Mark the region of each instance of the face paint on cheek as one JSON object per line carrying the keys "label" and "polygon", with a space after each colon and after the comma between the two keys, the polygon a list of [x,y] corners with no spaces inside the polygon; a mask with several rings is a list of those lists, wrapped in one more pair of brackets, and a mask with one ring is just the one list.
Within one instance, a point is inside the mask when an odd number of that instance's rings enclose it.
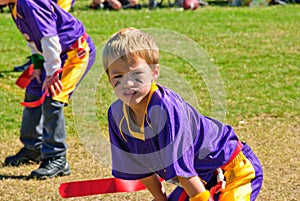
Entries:
{"label": "face paint on cheek", "polygon": [[114,86],[114,87],[118,87],[121,83],[120,81],[117,81]]}
{"label": "face paint on cheek", "polygon": [[143,80],[142,82],[141,80],[137,78],[134,80],[142,84],[143,84]]}

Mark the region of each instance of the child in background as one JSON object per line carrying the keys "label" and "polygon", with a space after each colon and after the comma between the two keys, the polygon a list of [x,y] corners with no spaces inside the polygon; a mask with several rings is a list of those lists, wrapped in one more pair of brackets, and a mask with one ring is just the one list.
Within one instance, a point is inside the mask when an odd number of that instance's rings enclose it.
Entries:
{"label": "child in background", "polygon": [[[70,168],[66,158],[66,153],[67,149],[66,138],[65,119],[63,111],[64,106],[68,105],[71,96],[77,86],[94,63],[96,52],[94,45],[89,36],[88,36],[82,23],[60,7],[54,1],[44,0],[0,0],[0,5],[8,4],[10,8],[14,22],[29,44],[32,51],[32,60],[34,67],[34,71],[32,75],[30,84],[27,86],[25,94],[25,101],[30,102],[38,100],[42,95],[43,91],[49,88],[49,96],[47,96],[41,106],[31,108],[25,107],[23,111],[22,122],[20,133],[20,139],[24,146],[16,155],[10,156],[5,159],[5,165],[17,166],[33,161],[38,162],[42,161],[39,168],[31,172],[31,177],[35,177],[39,179],[46,178],[51,178],[60,175],[66,175],[70,174]],[[55,73],[63,68],[62,72],[57,75]]]}
{"label": "child in background", "polygon": [[[70,12],[73,8],[73,7],[75,0],[51,0],[57,3],[62,9],[68,12]],[[21,72],[25,70],[32,64],[32,60],[31,56],[28,56],[28,61],[22,65],[18,66],[15,66],[14,69],[15,72]]]}
{"label": "child in background", "polygon": [[142,8],[138,1],[139,0],[93,0],[90,6],[90,8],[95,9],[101,8],[106,9],[119,10],[123,8],[124,9],[140,9]]}
{"label": "child in background", "polygon": [[[156,83],[160,71],[159,60],[159,50],[152,38],[142,31],[132,28],[127,28],[119,31],[109,39],[104,49],[102,60],[111,85],[118,99],[110,107],[108,111],[108,121],[112,155],[112,175],[118,178],[129,180],[140,180],[147,188],[153,196],[155,201],[176,201],[180,200],[201,201],[208,201],[210,197],[222,201],[252,201],[256,199],[261,188],[263,177],[262,168],[258,159],[249,146],[239,140],[232,127],[216,120],[202,115],[173,91]],[[177,188],[168,196],[161,184],[159,177],[169,182],[178,184]],[[217,176],[223,186],[219,188],[219,194],[209,190],[215,185]],[[226,185],[222,178],[225,177]]]}

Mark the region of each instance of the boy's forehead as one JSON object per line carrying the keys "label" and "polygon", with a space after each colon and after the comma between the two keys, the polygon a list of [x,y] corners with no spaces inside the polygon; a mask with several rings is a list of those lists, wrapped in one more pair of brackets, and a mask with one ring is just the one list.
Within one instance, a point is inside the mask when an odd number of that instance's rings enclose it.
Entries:
{"label": "boy's forehead", "polygon": [[138,57],[139,58],[134,58],[128,59],[120,58],[114,61],[109,67],[109,71],[112,72],[126,69],[133,69],[140,68],[148,66],[148,64],[143,59]]}
{"label": "boy's forehead", "polygon": [[125,61],[121,59],[118,59],[113,62],[112,63],[109,67],[109,69],[119,68],[123,68],[128,65],[126,61],[125,63]]}
{"label": "boy's forehead", "polygon": [[116,65],[126,67],[126,66],[130,66],[137,62],[137,61],[144,60],[141,58],[134,57],[130,55],[125,55],[127,56],[118,57],[113,59],[111,63],[111,65],[115,66]]}
{"label": "boy's forehead", "polygon": [[129,63],[123,59],[120,58],[116,60],[108,67],[108,70],[109,74],[113,74],[122,72],[128,69],[129,69],[130,65],[130,63]]}

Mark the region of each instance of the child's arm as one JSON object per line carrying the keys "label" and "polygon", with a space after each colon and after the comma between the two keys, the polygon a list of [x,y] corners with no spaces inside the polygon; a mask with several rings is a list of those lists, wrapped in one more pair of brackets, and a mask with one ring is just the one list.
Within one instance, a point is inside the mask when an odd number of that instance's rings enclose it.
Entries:
{"label": "child's arm", "polygon": [[190,201],[208,201],[210,195],[208,190],[205,189],[205,187],[198,176],[195,176],[193,177],[186,178],[182,177],[178,177],[178,179],[181,185],[189,196],[190,197]]}
{"label": "child's arm", "polygon": [[139,180],[143,183],[143,184],[149,191],[153,196],[155,201],[167,201],[167,196],[165,192],[165,190],[160,181],[157,175],[155,174],[154,174],[150,176]]}

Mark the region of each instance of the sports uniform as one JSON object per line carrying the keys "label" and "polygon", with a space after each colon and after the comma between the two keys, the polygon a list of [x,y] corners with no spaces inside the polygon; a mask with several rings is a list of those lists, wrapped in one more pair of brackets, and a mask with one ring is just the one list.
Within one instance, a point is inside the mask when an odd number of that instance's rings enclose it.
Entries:
{"label": "sports uniform", "polygon": [[[214,183],[216,169],[222,168],[227,184],[220,194],[215,194],[215,200],[255,200],[261,187],[263,178],[262,169],[259,161],[248,145],[241,143],[231,127],[220,122],[214,119],[203,116],[174,92],[169,89],[159,85],[153,84],[148,98],[146,110],[144,114],[144,121],[141,127],[135,125],[130,117],[130,109],[119,99],[112,104],[108,111],[109,132],[111,144],[113,169],[112,174],[118,178],[132,180],[144,178],[156,173],[162,178],[172,183],[176,183],[176,176],[185,177],[199,176],[208,190]],[[177,201],[184,191],[182,187],[178,186],[169,196],[169,200]],[[184,200],[189,201],[188,195]]]}
{"label": "sports uniform", "polygon": [[[48,96],[41,106],[33,108],[24,108],[22,122],[20,137],[28,156],[24,157],[18,157],[18,155],[6,158],[5,164],[18,165],[29,160],[40,161],[39,156],[42,156],[43,161],[39,169],[31,173],[32,176],[41,177],[52,177],[58,174],[69,174],[70,172],[68,165],[65,158],[67,147],[66,140],[65,121],[63,111],[63,107],[67,105],[74,90],[94,63],[96,52],[94,45],[90,38],[85,31],[83,24],[69,13],[65,11],[53,1],[45,0],[18,0],[15,4],[10,5],[13,18],[20,32],[23,34],[36,58],[33,62],[35,69],[42,68],[41,80],[41,84],[34,78],[26,88],[25,101],[28,102],[37,100],[42,94],[42,84],[46,76],[51,76],[57,71],[63,67],[60,77],[63,87],[62,91],[55,97]],[[51,164],[57,164],[57,167],[51,168]],[[54,171],[55,168],[59,170]]]}

